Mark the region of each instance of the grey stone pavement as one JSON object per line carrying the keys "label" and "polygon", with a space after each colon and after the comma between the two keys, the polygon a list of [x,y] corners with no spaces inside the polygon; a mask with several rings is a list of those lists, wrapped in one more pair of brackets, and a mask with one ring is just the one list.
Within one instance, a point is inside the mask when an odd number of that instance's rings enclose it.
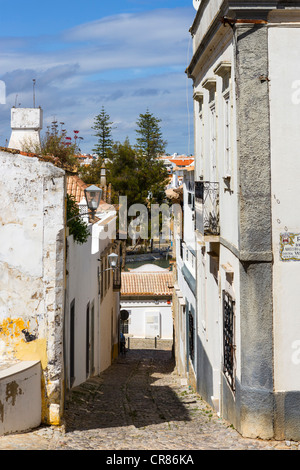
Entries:
{"label": "grey stone pavement", "polygon": [[216,414],[176,373],[169,344],[159,342],[155,350],[153,343],[132,341],[125,356],[119,356],[112,366],[100,375],[73,389],[67,400],[64,425],[58,428],[42,426],[29,432],[4,436],[0,437],[0,450],[69,450],[158,451],[233,450],[299,450],[299,443],[245,439]]}

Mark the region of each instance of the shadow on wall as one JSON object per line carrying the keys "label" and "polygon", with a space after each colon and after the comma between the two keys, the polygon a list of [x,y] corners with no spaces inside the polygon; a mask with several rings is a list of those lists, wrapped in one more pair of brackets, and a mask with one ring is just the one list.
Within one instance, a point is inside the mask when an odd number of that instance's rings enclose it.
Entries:
{"label": "shadow on wall", "polygon": [[197,335],[197,391],[202,398],[209,404],[213,406],[211,398],[213,394],[213,369],[201,341]]}

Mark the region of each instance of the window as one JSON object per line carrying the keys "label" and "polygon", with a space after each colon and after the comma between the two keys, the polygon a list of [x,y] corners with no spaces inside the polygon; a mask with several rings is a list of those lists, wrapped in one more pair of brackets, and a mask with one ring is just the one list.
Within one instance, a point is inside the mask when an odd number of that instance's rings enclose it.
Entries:
{"label": "window", "polygon": [[129,314],[129,316],[127,320],[121,320],[121,330],[124,334],[128,334],[129,332],[129,326],[131,322],[131,317],[130,319],[131,314],[131,310],[127,310]]}
{"label": "window", "polygon": [[110,286],[111,280],[111,275],[112,271],[110,270],[107,271],[108,279],[108,286],[107,286],[109,290]]}
{"label": "window", "polygon": [[224,155],[224,178],[228,179],[227,178],[231,177],[231,102],[230,98],[231,76],[231,63],[228,61],[221,61],[217,66],[214,71],[215,74],[222,78],[222,83],[223,107],[223,135],[224,143],[223,141]]}
{"label": "window", "polygon": [[98,285],[98,295],[100,295],[101,291],[101,277],[100,268],[98,265],[97,269]]}
{"label": "window", "polygon": [[225,176],[231,176],[231,113],[230,98],[230,94],[228,91],[224,96],[224,168]]}
{"label": "window", "polygon": [[188,316],[189,326],[188,332],[189,348],[189,356],[192,362],[194,362],[194,329],[195,331],[194,324],[194,318],[191,312],[190,311]]}
{"label": "window", "polygon": [[106,295],[107,287],[107,272],[108,274],[107,267],[107,257],[105,257],[104,264],[104,271],[105,269],[104,276],[104,291]]}
{"label": "window", "polygon": [[71,302],[70,309],[70,386],[71,388],[75,380],[75,299]]}
{"label": "window", "polygon": [[89,376],[90,368],[90,303],[88,303],[86,309],[86,374],[87,378]]}
{"label": "window", "polygon": [[180,258],[183,259],[184,250],[183,243],[184,243],[182,239],[181,238],[179,242],[180,244]]}
{"label": "window", "polygon": [[199,176],[202,175],[203,171],[203,145],[204,141],[203,136],[204,131],[203,128],[203,95],[202,98],[199,102],[199,140],[200,160],[200,164],[198,170],[198,174]]}
{"label": "window", "polygon": [[94,357],[95,351],[95,313],[94,300],[93,300],[91,308],[91,317],[90,321],[91,325],[90,324],[91,334],[91,339],[90,358],[90,365],[91,373],[93,374],[95,371]]}
{"label": "window", "polygon": [[235,303],[231,296],[225,291],[223,291],[223,357],[223,370],[228,382],[230,386],[233,391],[235,390],[235,324],[234,305]]}
{"label": "window", "polygon": [[103,258],[101,258],[100,263],[100,288],[101,300],[103,299],[104,293],[104,274],[106,273],[103,273],[104,265]]}
{"label": "window", "polygon": [[215,182],[216,180],[216,113],[215,102],[213,101],[210,107],[210,158],[212,171],[211,178],[211,182]]}

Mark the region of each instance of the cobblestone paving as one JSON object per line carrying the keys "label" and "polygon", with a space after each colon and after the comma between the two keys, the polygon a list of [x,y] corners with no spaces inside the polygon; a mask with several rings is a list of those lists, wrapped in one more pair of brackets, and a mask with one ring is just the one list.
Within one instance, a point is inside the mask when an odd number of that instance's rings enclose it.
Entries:
{"label": "cobblestone paving", "polygon": [[131,349],[102,374],[73,389],[66,406],[65,425],[59,428],[51,427],[41,427],[30,432],[0,437],[0,450],[162,450],[286,450],[299,449],[299,443],[255,440],[243,438],[224,421],[217,416],[205,402],[176,375],[170,349],[134,349],[138,346],[131,345]]}

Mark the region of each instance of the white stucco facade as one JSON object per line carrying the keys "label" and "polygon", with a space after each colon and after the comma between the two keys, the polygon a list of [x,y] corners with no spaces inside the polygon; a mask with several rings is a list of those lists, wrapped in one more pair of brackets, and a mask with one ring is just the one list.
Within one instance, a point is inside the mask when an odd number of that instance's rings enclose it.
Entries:
{"label": "white stucco facade", "polygon": [[41,108],[17,108],[13,107],[11,110],[11,125],[12,131],[8,147],[12,149],[17,149],[21,151],[28,151],[30,150],[37,153],[41,146],[40,133],[43,127],[43,112]]}
{"label": "white stucco facade", "polygon": [[172,293],[172,273],[167,269],[162,268],[153,264],[146,263],[138,267],[122,273],[122,285],[120,301],[121,305],[120,310],[125,310],[129,313],[129,317],[125,324],[121,321],[121,326],[130,337],[143,338],[157,338],[165,340],[169,340],[173,339]]}
{"label": "white stucco facade", "polygon": [[[298,283],[300,276],[300,259],[288,261],[283,260],[281,254],[281,234],[296,234],[296,241],[300,234],[300,220],[299,185],[300,163],[299,159],[300,139],[299,127],[300,117],[300,51],[298,47],[290,47],[300,43],[300,27],[292,24],[283,24],[279,27],[269,27],[270,92],[271,142],[272,184],[272,227],[274,260],[273,273],[274,311],[275,389],[280,390],[286,390],[295,391],[300,389],[300,320],[299,316],[300,294]],[[300,20],[300,16],[293,18],[293,23],[296,19]]]}
{"label": "white stucco facade", "polygon": [[67,383],[69,388],[83,382],[89,377],[98,374],[110,366],[118,351],[119,292],[113,289],[113,275],[112,271],[101,272],[108,268],[107,256],[112,252],[117,252],[117,247],[113,245],[116,221],[116,213],[112,211],[102,214],[100,221],[89,225],[91,235],[86,243],[81,245],[75,242],[72,236],[68,236],[67,267],[66,314],[65,322],[66,328],[66,340],[65,344],[67,369],[66,374]]}
{"label": "white stucco facade", "polygon": [[172,305],[170,300],[156,300],[158,301],[150,300],[121,300],[121,308],[129,312],[128,327],[128,335],[137,338],[155,338],[155,337],[166,340],[173,340],[173,334]]}
{"label": "white stucco facade", "polygon": [[174,305],[174,313],[175,335],[176,339],[175,346],[175,353],[178,372],[183,376],[189,376],[194,383],[195,379],[195,372],[197,368],[197,355],[196,351],[197,347],[196,334],[197,328],[196,305],[196,265],[195,222],[194,179],[194,166],[188,166],[181,170],[182,176],[182,191],[183,205],[182,216],[183,220],[182,229],[178,231],[178,225],[174,232],[176,256],[176,274],[175,278],[173,299]]}
{"label": "white stucco facade", "polygon": [[[89,225],[91,235],[83,245],[74,242],[73,236],[67,236],[66,203],[66,176],[65,171],[37,157],[21,155],[15,150],[0,151],[0,191],[3,204],[0,219],[0,355],[1,362],[0,387],[0,433],[26,430],[40,424],[60,425],[64,412],[65,391],[107,368],[118,354],[119,329],[119,291],[111,270],[105,271],[108,267],[107,256],[112,252],[118,253],[118,247],[114,244],[116,228],[116,213],[113,207],[100,204],[97,223]],[[11,400],[4,394],[11,388]],[[70,310],[73,302],[74,308],[72,320]],[[16,396],[22,388],[22,397]],[[21,413],[22,406],[27,408]]]}
{"label": "white stucco facade", "polygon": [[187,72],[194,85],[195,159],[195,191],[197,279],[197,387],[202,396],[211,404],[245,436],[269,438],[299,438],[299,409],[300,377],[299,295],[298,282],[300,271],[300,222],[297,208],[299,197],[298,171],[299,161],[300,84],[299,75],[300,3],[295,1],[289,9],[280,2],[227,2],[221,0],[217,2],[200,1],[191,32],[193,37],[194,55]]}
{"label": "white stucco facade", "polygon": [[[2,360],[37,361],[41,362],[43,382],[41,420],[54,424],[59,423],[63,412],[63,376],[64,372],[63,351],[63,321],[65,274],[64,266],[65,252],[65,173],[51,164],[15,153],[0,151],[0,191],[2,202],[0,233],[0,355]],[[39,403],[32,404],[33,408]]]}

